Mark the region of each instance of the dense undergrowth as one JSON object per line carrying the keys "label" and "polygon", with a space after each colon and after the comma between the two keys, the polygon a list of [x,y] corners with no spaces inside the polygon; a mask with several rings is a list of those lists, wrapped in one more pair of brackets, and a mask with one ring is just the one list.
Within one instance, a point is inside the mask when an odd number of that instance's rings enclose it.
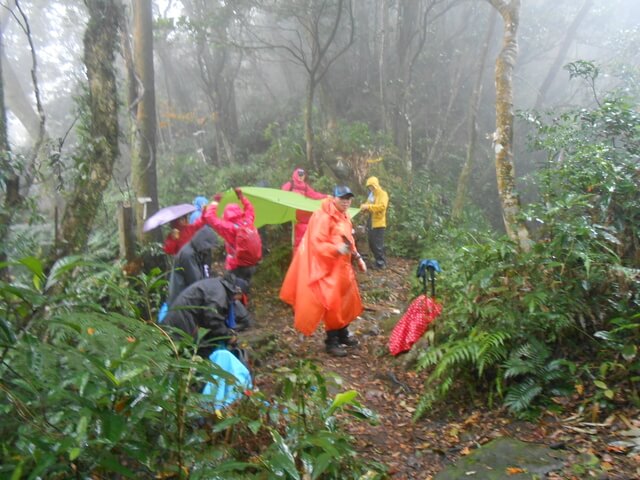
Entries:
{"label": "dense undergrowth", "polygon": [[[530,205],[523,213],[533,229],[535,244],[530,252],[521,252],[511,241],[462,226],[447,225],[432,235],[426,255],[439,259],[446,272],[441,277],[442,302],[445,306],[434,343],[418,358],[418,369],[430,369],[425,391],[416,413],[416,418],[457,392],[508,407],[514,414],[534,415],[545,408],[559,408],[552,398],[573,393],[593,418],[623,405],[639,405],[640,366],[637,346],[640,340],[640,177],[638,167],[640,148],[640,116],[630,100],[612,94],[591,110],[568,112],[544,122],[538,117],[526,116],[538,129],[531,146],[546,153],[548,160],[539,172],[536,183],[541,193],[541,201]],[[592,65],[582,62],[579,67],[595,78]]]}
{"label": "dense undergrowth", "polygon": [[80,477],[137,478],[301,478],[305,474],[315,478],[360,478],[368,473],[374,479],[382,466],[369,466],[357,458],[348,437],[339,426],[345,417],[375,421],[374,414],[358,404],[356,391],[346,391],[330,397],[329,386],[338,384],[335,378],[325,378],[316,365],[305,361],[279,372],[279,398],[266,398],[260,391],[244,390],[242,399],[222,411],[216,409],[209,397],[200,393],[205,382],[217,377],[233,383],[234,379],[211,362],[197,356],[192,342],[177,343],[152,321],[145,320],[157,302],[156,295],[164,282],[158,272],[131,279],[117,266],[66,258],[47,275],[36,258],[25,258],[12,267],[17,276],[11,284],[0,283],[1,343],[0,449],[1,457],[0,475],[4,478],[76,478]]}

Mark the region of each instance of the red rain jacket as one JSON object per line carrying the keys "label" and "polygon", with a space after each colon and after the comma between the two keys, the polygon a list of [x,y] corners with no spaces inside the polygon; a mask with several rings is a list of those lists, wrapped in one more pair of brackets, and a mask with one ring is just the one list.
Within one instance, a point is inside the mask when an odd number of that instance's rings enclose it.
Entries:
{"label": "red rain jacket", "polygon": [[217,207],[210,207],[206,208],[201,217],[224,239],[226,252],[225,269],[229,271],[238,268],[238,263],[235,257],[235,251],[237,228],[238,225],[254,225],[255,217],[255,211],[253,206],[247,198],[243,196],[240,200],[243,204],[244,210],[238,205],[234,203],[226,205],[222,218],[218,217],[217,211]]}
{"label": "red rain jacket", "polygon": [[[300,179],[297,173],[298,169],[297,167],[292,173],[291,180],[283,184],[281,188],[283,190],[296,192],[308,198],[317,200],[326,198],[328,196],[316,191],[304,181]],[[312,214],[313,213],[297,209],[296,214],[296,223],[294,229],[294,249],[298,248],[303,236],[307,229],[307,225]]]}

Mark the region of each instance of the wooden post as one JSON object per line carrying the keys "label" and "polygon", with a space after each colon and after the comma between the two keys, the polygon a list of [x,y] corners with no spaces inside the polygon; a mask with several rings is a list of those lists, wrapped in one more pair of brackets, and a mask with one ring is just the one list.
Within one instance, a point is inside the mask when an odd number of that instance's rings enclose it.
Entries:
{"label": "wooden post", "polygon": [[133,230],[133,221],[132,208],[128,203],[118,202],[118,220],[119,242],[119,251],[120,257],[125,259],[130,263],[135,257],[135,234]]}

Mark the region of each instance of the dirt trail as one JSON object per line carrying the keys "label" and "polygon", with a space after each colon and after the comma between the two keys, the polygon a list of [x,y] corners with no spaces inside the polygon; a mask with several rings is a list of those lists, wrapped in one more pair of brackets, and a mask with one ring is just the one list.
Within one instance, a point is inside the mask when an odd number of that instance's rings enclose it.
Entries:
{"label": "dirt trail", "polygon": [[[424,386],[425,374],[405,369],[403,357],[395,358],[388,353],[387,344],[389,331],[413,298],[409,281],[415,273],[415,262],[391,258],[386,270],[370,270],[365,274],[357,275],[366,310],[352,325],[351,331],[357,335],[361,344],[345,358],[331,357],[324,352],[324,334],[320,328],[313,336],[305,338],[293,329],[291,309],[278,300],[278,285],[254,294],[259,323],[256,332],[276,334],[278,349],[256,372],[257,387],[275,367],[290,364],[293,358],[313,358],[326,369],[337,373],[344,379],[344,390],[353,389],[359,393],[359,401],[378,414],[380,422],[376,427],[363,422],[355,422],[348,428],[355,440],[357,449],[364,457],[387,465],[393,480],[428,479],[459,458],[495,438],[509,436],[522,440],[556,445],[571,449],[575,459],[582,454],[593,453],[604,467],[598,467],[599,478],[622,479],[640,478],[635,459],[608,451],[606,442],[600,437],[581,432],[579,424],[567,425],[566,420],[570,413],[563,414],[564,419],[548,415],[536,423],[516,421],[501,410],[492,410],[475,403],[472,397],[452,398],[444,410],[412,423],[416,405]],[[548,475],[550,479],[593,478],[574,475],[569,464],[566,472]]]}

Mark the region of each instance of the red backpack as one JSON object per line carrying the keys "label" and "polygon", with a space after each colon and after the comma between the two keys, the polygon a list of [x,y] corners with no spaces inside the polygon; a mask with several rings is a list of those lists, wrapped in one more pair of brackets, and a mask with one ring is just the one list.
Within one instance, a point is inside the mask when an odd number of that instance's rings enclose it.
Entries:
{"label": "red backpack", "polygon": [[237,229],[235,243],[235,256],[238,266],[252,266],[257,264],[262,258],[262,245],[261,238],[257,229],[252,225],[242,224],[244,225],[236,225]]}

